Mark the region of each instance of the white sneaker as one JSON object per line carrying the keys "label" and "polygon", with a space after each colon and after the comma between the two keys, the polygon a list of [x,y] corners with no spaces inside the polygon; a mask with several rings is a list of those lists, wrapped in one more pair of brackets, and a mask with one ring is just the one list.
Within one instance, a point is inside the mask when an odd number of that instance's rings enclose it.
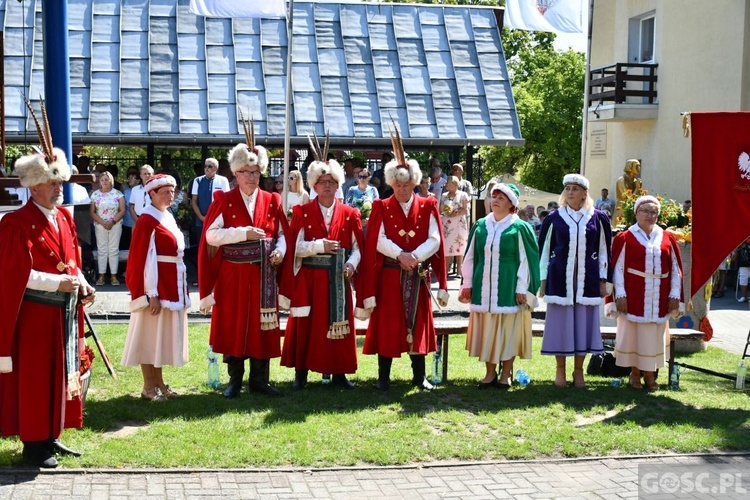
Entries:
{"label": "white sneaker", "polygon": [[743,303],[741,302],[746,302],[746,297],[740,297],[738,300],[738,302]]}

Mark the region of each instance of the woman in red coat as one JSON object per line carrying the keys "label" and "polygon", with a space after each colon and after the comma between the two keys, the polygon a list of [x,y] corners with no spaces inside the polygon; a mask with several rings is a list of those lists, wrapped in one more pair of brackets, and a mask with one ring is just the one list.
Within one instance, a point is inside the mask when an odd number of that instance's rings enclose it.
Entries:
{"label": "woman in red coat", "polygon": [[174,218],[167,209],[174,199],[176,180],[168,175],[160,174],[151,177],[144,187],[151,200],[151,205],[145,209],[133,231],[126,275],[126,280],[132,299],[130,304],[131,316],[122,361],[123,366],[141,366],[144,382],[141,397],[158,403],[178,395],[163,381],[162,370],[163,365],[182,366],[188,359],[187,314],[190,303],[184,260],[184,237]]}

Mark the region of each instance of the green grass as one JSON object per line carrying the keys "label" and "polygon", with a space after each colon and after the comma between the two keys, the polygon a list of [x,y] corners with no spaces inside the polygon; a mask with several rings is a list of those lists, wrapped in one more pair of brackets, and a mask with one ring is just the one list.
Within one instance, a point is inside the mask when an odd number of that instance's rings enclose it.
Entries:
{"label": "green grass", "polygon": [[[476,384],[485,372],[482,364],[467,356],[462,335],[450,338],[450,381],[431,393],[421,393],[409,385],[411,374],[408,356],[394,361],[391,392],[383,394],[371,387],[377,372],[375,356],[360,356],[359,372],[351,379],[358,383],[356,391],[344,391],[320,384],[319,375],[311,373],[307,390],[296,394],[291,389],[294,371],[272,363],[271,380],[286,393],[284,398],[270,398],[245,392],[237,400],[228,400],[205,386],[208,325],[190,326],[191,361],[181,369],[165,368],[165,380],[184,396],[160,405],[140,400],[141,370],[118,366],[127,326],[112,325],[97,327],[118,370],[119,381],[111,380],[99,358],[94,363],[94,374],[87,401],[84,429],[64,431],[63,442],[85,453],[81,458],[64,457],[61,464],[66,467],[181,467],[318,466],[373,464],[401,464],[455,460],[523,459],[676,452],[705,452],[721,450],[750,450],[750,402],[748,394],[732,390],[732,382],[687,370],[682,373],[680,392],[662,391],[652,394],[609,385],[611,379],[589,376],[587,390],[554,388],[554,359],[538,355],[539,339],[534,340],[534,359],[515,362],[531,374],[533,384],[504,393],[498,390],[477,391]],[[712,348],[705,352],[681,357],[692,364],[728,373],[734,372],[738,356]],[[0,467],[15,464],[20,460],[21,443],[15,438],[0,440]],[[222,381],[228,380],[222,365]]]}

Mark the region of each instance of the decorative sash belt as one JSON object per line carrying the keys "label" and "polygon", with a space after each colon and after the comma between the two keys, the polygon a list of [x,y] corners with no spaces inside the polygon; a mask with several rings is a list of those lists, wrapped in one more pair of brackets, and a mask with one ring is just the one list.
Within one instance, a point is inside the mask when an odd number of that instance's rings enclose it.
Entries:
{"label": "decorative sash belt", "polygon": [[24,293],[23,300],[34,303],[62,308],[64,313],[63,326],[65,360],[67,379],[67,399],[80,395],[81,391],[80,387],[79,368],[80,359],[78,349],[77,312],[76,308],[77,302],[77,295],[72,293],[58,292],[48,292],[26,288]]}
{"label": "decorative sash belt", "polygon": [[261,330],[272,330],[278,328],[277,293],[276,273],[274,268],[270,263],[270,255],[275,248],[275,240],[270,238],[220,246],[224,260],[238,264],[259,264],[261,273],[260,288],[261,302],[260,306],[261,320]]}
{"label": "decorative sash belt", "polygon": [[669,276],[669,272],[660,274],[645,273],[636,269],[631,268],[627,268],[627,272],[644,278],[649,278],[660,279],[665,278]]}
{"label": "decorative sash belt", "polygon": [[346,293],[348,284],[345,279],[343,273],[349,251],[341,248],[336,254],[318,255],[302,259],[302,266],[310,268],[327,269],[329,281],[329,329],[326,337],[333,340],[341,339],[350,333],[349,322],[349,309],[347,305],[348,294]]}
{"label": "decorative sash belt", "polygon": [[401,284],[402,299],[404,302],[404,309],[407,332],[407,342],[410,346],[413,342],[413,332],[416,320],[419,296],[419,288],[420,282],[424,280],[429,284],[429,262],[420,263],[415,269],[409,270],[404,270],[396,259],[385,256],[383,266],[386,268],[401,270],[400,280]]}
{"label": "decorative sash belt", "polygon": [[175,256],[171,256],[157,255],[156,259],[158,263],[159,262],[169,263],[173,263],[177,264],[182,262],[183,260],[180,258]]}

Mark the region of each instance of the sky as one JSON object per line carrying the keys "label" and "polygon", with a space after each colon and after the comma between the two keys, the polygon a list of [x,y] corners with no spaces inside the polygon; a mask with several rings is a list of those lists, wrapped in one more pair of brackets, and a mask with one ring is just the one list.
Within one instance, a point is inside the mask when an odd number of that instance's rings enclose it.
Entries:
{"label": "sky", "polygon": [[583,19],[582,21],[583,33],[574,34],[564,33],[558,33],[554,45],[555,48],[561,50],[566,50],[570,47],[577,51],[585,53],[587,49],[587,39],[588,19],[589,15],[588,8],[588,1],[585,1],[583,7]]}

